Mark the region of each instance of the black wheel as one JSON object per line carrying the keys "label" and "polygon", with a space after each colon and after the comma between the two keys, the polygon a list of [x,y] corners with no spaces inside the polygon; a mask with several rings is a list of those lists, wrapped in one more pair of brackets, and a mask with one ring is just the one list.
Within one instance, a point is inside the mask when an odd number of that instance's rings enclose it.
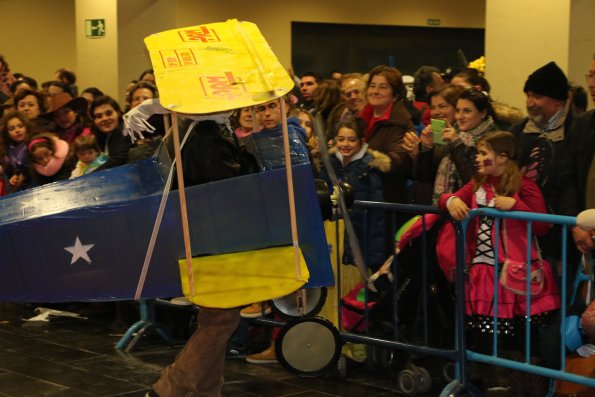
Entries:
{"label": "black wheel", "polygon": [[394,361],[395,357],[394,353],[392,350],[376,346],[370,345],[367,347],[366,364],[371,368],[378,368],[387,369],[391,367]]}
{"label": "black wheel", "polygon": [[379,357],[379,350],[380,349],[375,346],[371,345],[366,345],[366,351],[367,349],[366,358],[366,363],[369,368],[377,368],[378,366],[379,360],[378,355]]}
{"label": "black wheel", "polygon": [[416,373],[418,377],[418,383],[419,391],[420,393],[424,393],[430,390],[432,382],[432,379],[430,374],[425,368],[421,367],[416,367],[414,370]]}
{"label": "black wheel", "polygon": [[276,349],[279,361],[285,368],[301,376],[318,376],[336,368],[341,352],[342,343],[339,332],[328,320],[318,317],[302,317],[285,324],[276,342]]}
{"label": "black wheel", "polygon": [[456,369],[455,364],[451,362],[447,362],[449,363],[445,363],[442,369],[442,373],[443,377],[447,382],[451,382],[455,379]]}
{"label": "black wheel", "polygon": [[381,351],[380,360],[380,364],[382,368],[387,369],[391,367],[392,367],[395,358],[394,351],[389,349],[382,349]]}
{"label": "black wheel", "polygon": [[[283,297],[272,300],[272,309],[283,318],[287,320],[295,319],[300,317],[298,310],[297,297],[297,291]],[[327,294],[327,289],[324,287],[320,287],[316,288],[306,288],[306,299],[305,316],[313,316],[319,313],[325,303]]]}
{"label": "black wheel", "polygon": [[418,377],[414,370],[406,369],[399,372],[398,377],[398,384],[400,389],[404,394],[409,396],[417,394],[419,389],[418,384]]}

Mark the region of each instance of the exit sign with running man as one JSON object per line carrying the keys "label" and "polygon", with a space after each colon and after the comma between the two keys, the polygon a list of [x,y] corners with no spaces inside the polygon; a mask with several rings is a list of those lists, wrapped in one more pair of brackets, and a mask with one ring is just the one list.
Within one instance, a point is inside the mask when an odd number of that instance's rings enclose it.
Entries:
{"label": "exit sign with running man", "polygon": [[105,19],[85,19],[85,25],[86,37],[93,38],[100,38],[105,37]]}

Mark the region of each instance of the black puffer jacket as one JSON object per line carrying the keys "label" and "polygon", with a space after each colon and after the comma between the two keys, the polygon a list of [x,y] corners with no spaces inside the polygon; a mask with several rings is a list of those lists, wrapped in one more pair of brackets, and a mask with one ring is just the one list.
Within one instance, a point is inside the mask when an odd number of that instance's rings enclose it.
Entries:
{"label": "black puffer jacket", "polygon": [[[383,175],[391,169],[391,158],[378,151],[369,149],[361,158],[354,160],[343,166],[340,159],[335,155],[337,150],[333,148],[330,152],[330,161],[338,179],[352,186],[355,200],[364,201],[384,201],[383,188]],[[371,210],[367,211],[367,219],[364,223],[365,212],[361,209],[353,208],[350,212],[350,217],[357,235],[362,251],[367,254],[365,260],[367,265],[376,271],[387,258],[385,228],[385,216],[383,212]],[[352,251],[349,245],[347,236],[345,235],[343,263],[353,264]],[[323,166],[320,177],[325,180],[330,187],[332,185],[327,171]],[[363,229],[366,223],[367,228]],[[364,236],[368,238],[364,241]]]}
{"label": "black puffer jacket", "polygon": [[250,173],[257,172],[257,165],[255,159],[240,146],[235,135],[224,127],[211,120],[206,120],[198,123],[192,130],[181,152],[185,185],[190,186],[230,178]]}

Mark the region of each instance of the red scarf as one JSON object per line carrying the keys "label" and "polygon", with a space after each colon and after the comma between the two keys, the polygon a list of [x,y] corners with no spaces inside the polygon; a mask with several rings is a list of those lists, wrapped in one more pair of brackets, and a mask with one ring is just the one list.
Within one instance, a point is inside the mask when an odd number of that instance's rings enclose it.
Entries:
{"label": "red scarf", "polygon": [[374,116],[374,112],[371,105],[367,104],[361,112],[360,116],[366,124],[366,129],[364,137],[364,141],[367,142],[371,136],[375,126],[379,121],[389,120],[395,102],[392,102],[381,116],[378,117]]}

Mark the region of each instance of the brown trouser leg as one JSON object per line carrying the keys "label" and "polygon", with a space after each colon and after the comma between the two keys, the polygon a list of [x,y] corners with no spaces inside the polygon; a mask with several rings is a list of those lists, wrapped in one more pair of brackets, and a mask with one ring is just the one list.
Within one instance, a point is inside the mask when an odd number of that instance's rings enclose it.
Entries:
{"label": "brown trouser leg", "polygon": [[227,341],[238,326],[240,320],[239,309],[221,309],[199,308],[197,329],[188,341],[173,363],[164,370],[160,378],[153,386],[153,390],[161,397],[184,397],[189,393],[195,397],[219,397],[223,383],[223,376],[224,364]]}

